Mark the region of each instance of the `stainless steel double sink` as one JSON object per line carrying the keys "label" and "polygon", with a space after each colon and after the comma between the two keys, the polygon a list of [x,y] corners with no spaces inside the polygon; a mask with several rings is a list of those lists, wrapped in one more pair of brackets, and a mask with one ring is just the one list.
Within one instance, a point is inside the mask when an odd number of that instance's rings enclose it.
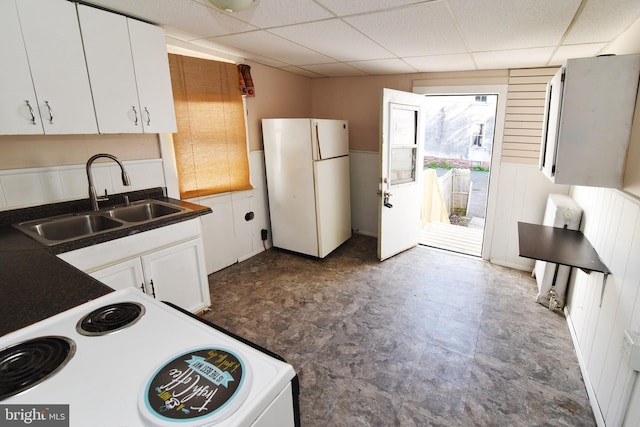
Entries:
{"label": "stainless steel double sink", "polygon": [[126,206],[120,206],[108,209],[53,217],[23,222],[13,225],[19,230],[44,244],[49,246],[115,230],[119,228],[130,227],[155,221],[159,219],[191,211],[191,209],[152,199],[145,199]]}

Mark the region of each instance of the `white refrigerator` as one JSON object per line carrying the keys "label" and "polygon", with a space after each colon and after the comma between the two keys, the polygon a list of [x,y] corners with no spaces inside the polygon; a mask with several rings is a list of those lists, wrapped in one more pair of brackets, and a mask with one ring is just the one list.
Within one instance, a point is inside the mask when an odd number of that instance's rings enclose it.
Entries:
{"label": "white refrigerator", "polygon": [[279,248],[313,256],[323,258],[351,237],[350,181],[349,166],[348,122],[343,120],[315,119],[279,119],[262,119],[263,138],[268,196],[273,246]]}

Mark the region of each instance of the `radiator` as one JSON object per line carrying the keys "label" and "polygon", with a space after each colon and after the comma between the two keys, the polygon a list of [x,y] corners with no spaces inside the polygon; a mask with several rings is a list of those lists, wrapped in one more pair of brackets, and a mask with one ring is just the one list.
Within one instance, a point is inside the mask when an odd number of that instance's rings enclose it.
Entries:
{"label": "radiator", "polygon": [[[558,266],[557,275],[556,274],[556,264],[536,260],[533,272],[537,282],[538,290],[536,301],[548,307],[552,310],[561,312],[564,306],[565,300],[565,295],[570,273],[570,267],[566,266]],[[562,194],[549,194],[547,201],[543,224],[544,225],[575,230],[579,229],[582,216],[582,209],[570,196]],[[554,274],[556,276],[554,284]]]}

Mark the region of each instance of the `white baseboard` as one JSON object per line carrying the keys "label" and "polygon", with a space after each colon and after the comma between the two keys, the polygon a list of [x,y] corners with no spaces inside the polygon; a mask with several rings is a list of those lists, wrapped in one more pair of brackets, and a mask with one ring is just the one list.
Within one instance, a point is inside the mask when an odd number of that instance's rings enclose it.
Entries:
{"label": "white baseboard", "polygon": [[597,399],[595,391],[589,377],[586,366],[586,362],[580,349],[579,343],[574,329],[569,310],[565,307],[564,311],[566,319],[579,364],[583,379],[587,392],[592,411],[598,427],[606,427],[605,421],[597,402]]}

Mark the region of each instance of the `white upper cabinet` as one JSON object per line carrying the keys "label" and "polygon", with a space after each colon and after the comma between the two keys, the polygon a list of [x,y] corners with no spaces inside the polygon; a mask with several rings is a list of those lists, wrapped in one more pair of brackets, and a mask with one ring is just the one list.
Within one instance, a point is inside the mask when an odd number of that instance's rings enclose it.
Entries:
{"label": "white upper cabinet", "polygon": [[11,1],[0,1],[0,46],[0,56],[3,60],[4,65],[0,67],[0,124],[0,134],[43,134],[43,130],[38,109],[36,97],[22,36],[15,3]]}
{"label": "white upper cabinet", "polygon": [[87,64],[91,81],[91,86],[100,133],[142,133],[142,127],[132,58],[130,52],[127,18],[123,16],[79,4],[78,9],[78,14],[84,45]]}
{"label": "white upper cabinet", "polygon": [[[45,134],[86,134],[97,133],[97,126],[78,21],[74,3],[63,0],[17,0],[16,3],[22,35],[38,104],[32,109],[39,112]],[[22,106],[26,104],[28,93],[22,100]],[[4,63],[3,67],[14,66],[10,63]],[[21,43],[13,37],[14,43]],[[34,131],[29,133],[43,133]]]}
{"label": "white upper cabinet", "polygon": [[175,117],[164,31],[158,27],[109,12],[79,4],[78,11],[85,51],[100,133],[159,133],[176,131]]}
{"label": "white upper cabinet", "polygon": [[80,34],[74,4],[61,0],[5,0],[0,3],[0,35],[3,41],[0,46],[0,53],[3,59],[3,65],[0,70],[0,134],[48,134],[97,133],[97,128]]}
{"label": "white upper cabinet", "polygon": [[132,19],[127,19],[133,60],[134,64],[143,127],[146,133],[173,133],[177,130],[169,66],[164,29]]}
{"label": "white upper cabinet", "polygon": [[547,91],[539,169],[554,183],[561,184],[616,188],[621,188],[627,151],[638,90],[640,70],[640,55],[624,55],[574,59],[568,60],[566,66],[561,68],[547,86]]}

